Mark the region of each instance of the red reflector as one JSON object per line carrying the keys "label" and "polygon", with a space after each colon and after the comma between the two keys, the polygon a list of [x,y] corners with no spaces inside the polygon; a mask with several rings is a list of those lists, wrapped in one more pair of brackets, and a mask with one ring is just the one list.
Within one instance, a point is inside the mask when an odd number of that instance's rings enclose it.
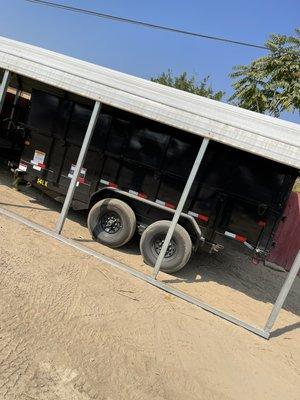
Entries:
{"label": "red reflector", "polygon": [[43,169],[45,168],[45,164],[41,163],[38,163],[38,166]]}
{"label": "red reflector", "polygon": [[259,221],[258,224],[260,227],[265,227],[266,223],[265,221]]}
{"label": "red reflector", "polygon": [[239,235],[237,235],[235,236],[235,240],[236,240],[240,242],[244,242],[248,239],[247,238]]}
{"label": "red reflector", "polygon": [[84,183],[85,181],[86,180],[82,177],[79,177],[78,180],[79,183]]}
{"label": "red reflector", "polygon": [[109,182],[108,186],[111,187],[116,188],[119,186],[117,184],[110,182]]}

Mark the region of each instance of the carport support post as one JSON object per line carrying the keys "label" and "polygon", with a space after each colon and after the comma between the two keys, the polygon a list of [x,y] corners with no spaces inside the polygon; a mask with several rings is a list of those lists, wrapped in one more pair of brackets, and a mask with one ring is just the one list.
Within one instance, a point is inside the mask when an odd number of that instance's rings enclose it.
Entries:
{"label": "carport support post", "polygon": [[13,104],[13,107],[11,111],[10,118],[9,116],[8,130],[10,130],[12,123],[14,115],[16,110],[16,106],[20,97],[21,93],[21,90],[19,89],[17,89],[16,92]]}
{"label": "carport support post", "polygon": [[93,134],[94,129],[96,125],[98,117],[101,107],[101,103],[98,101],[96,101],[94,107],[89,123],[84,139],[79,155],[77,160],[75,169],[71,180],[65,200],[59,217],[56,225],[55,232],[59,234],[61,233],[63,226],[71,204],[75,191],[78,178],[89,147],[90,142]]}
{"label": "carport support post", "polygon": [[156,279],[160,269],[163,260],[170,242],[179,219],[188,196],[192,185],[196,176],[198,170],[201,163],[210,139],[204,138],[201,145],[193,166],[184,189],[173,217],[171,224],[169,228],[166,236],[161,250],[155,264],[154,269],[153,275],[154,279]]}
{"label": "carport support post", "polygon": [[298,273],[300,269],[300,250],[293,264],[283,285],[275,303],[264,328],[264,331],[269,334],[271,331],[280,311],[291,288]]}
{"label": "carport support post", "polygon": [[6,70],[5,69],[2,81],[0,87],[0,115],[2,110],[7,90],[10,80],[11,75],[10,71]]}

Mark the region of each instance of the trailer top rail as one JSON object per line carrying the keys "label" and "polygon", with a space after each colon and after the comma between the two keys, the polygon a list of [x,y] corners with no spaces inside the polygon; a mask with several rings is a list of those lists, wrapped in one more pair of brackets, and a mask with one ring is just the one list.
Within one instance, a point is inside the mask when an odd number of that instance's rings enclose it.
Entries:
{"label": "trailer top rail", "polygon": [[203,137],[211,139],[276,161],[300,169],[300,125],[247,110],[227,104],[202,97],[139,78],[27,44],[8,39],[0,36],[0,68],[16,73],[24,84],[28,86],[33,80],[48,85],[140,115]]}

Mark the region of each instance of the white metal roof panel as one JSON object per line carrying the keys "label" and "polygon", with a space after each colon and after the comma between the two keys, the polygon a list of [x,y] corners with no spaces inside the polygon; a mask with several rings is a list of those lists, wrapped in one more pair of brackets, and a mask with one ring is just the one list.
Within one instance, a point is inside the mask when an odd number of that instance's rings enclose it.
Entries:
{"label": "white metal roof panel", "polygon": [[106,104],[132,112],[201,136],[207,137],[229,145],[300,169],[300,125],[268,116],[171,88],[139,78],[40,48],[5,38],[0,36],[0,67],[30,78],[94,100],[99,100]]}

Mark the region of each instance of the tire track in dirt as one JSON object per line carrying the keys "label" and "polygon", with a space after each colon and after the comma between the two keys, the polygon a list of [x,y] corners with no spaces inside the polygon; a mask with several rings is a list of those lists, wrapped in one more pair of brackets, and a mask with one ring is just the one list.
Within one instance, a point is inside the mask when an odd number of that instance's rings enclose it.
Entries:
{"label": "tire track in dirt", "polygon": [[[44,271],[32,271],[31,266],[1,247],[1,259],[6,259],[9,263],[1,263],[1,293],[8,299],[8,303],[14,304],[13,311],[8,305],[4,306],[2,322],[0,329],[1,340],[0,351],[1,356],[0,371],[0,395],[6,398],[16,392],[18,386],[24,386],[30,375],[29,360],[35,358],[35,354],[43,350],[45,346],[44,338],[48,336],[48,344],[55,343],[59,340],[67,315],[71,316],[80,300],[80,281],[86,276],[86,267],[79,268],[72,265],[63,265],[51,279],[45,279],[47,274],[43,274]],[[38,252],[37,257],[42,255]],[[85,398],[93,398],[94,396]]]}
{"label": "tire track in dirt", "polygon": [[[236,399],[279,400],[283,398],[288,384],[290,400],[299,400],[296,385],[299,377],[295,369],[298,359],[295,332],[289,333],[292,339],[288,341],[278,338],[268,343],[177,299],[154,288],[107,267],[103,267],[96,261],[26,228],[0,217],[0,236],[5,236],[6,241],[0,241],[0,297],[5,301],[0,301],[0,400],[120,400],[161,400]],[[288,355],[293,353],[293,360],[284,355],[285,350]],[[274,374],[275,370],[280,372],[280,380]],[[239,386],[240,379],[245,383]]]}

